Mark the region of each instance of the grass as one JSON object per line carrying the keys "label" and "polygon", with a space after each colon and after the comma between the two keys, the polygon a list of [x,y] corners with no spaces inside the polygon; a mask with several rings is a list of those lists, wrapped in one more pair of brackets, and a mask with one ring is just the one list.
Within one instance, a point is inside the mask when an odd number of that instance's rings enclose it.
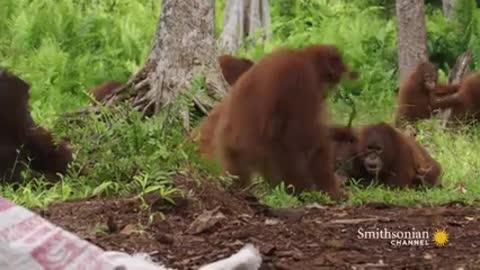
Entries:
{"label": "grass", "polygon": [[[201,159],[195,151],[195,145],[186,138],[175,115],[176,106],[150,119],[140,120],[139,114],[123,107],[119,116],[105,111],[100,117],[88,117],[77,123],[68,123],[60,114],[88,105],[89,98],[86,89],[105,80],[125,80],[142,65],[150,49],[160,8],[157,0],[98,1],[94,0],[4,0],[0,14],[0,65],[7,67],[32,84],[30,105],[36,121],[49,128],[58,136],[70,136],[75,152],[75,162],[71,165],[70,172],[60,183],[50,184],[32,171],[25,171],[25,182],[0,186],[0,194],[22,205],[30,207],[44,206],[56,201],[95,196],[121,196],[155,191],[170,199],[173,193],[179,192],[172,183],[173,176],[184,172],[193,173],[197,179],[211,179],[224,182],[218,175],[218,166]],[[361,79],[353,83],[340,85],[339,92],[352,97],[357,107],[356,125],[392,120],[395,92],[398,85],[396,67],[396,19],[387,17],[382,7],[367,4],[375,1],[356,1],[296,0],[286,14],[284,6],[287,1],[281,0],[272,4],[273,39],[265,45],[241,50],[238,54],[256,59],[277,46],[299,47],[312,43],[325,42],[337,44],[344,52],[346,61],[362,74]],[[348,188],[349,197],[348,204],[360,204],[368,202],[384,202],[405,205],[427,205],[459,200],[471,203],[480,196],[479,164],[480,138],[478,127],[447,131],[439,131],[435,119],[419,122],[420,139],[444,168],[443,187],[422,191],[394,191],[381,187],[360,188],[354,185]],[[461,23],[470,25],[468,37],[456,33],[437,10],[429,9],[427,19],[430,54],[439,59],[443,74],[448,72],[448,63],[464,50],[465,42],[474,49],[478,46],[474,37],[478,34],[475,26],[477,9],[468,16],[464,16]],[[301,200],[323,202],[328,200],[320,193],[305,193],[300,198],[290,195],[290,189],[282,185],[275,188],[260,187],[258,192],[265,203],[277,207],[300,206]],[[339,95],[333,95],[330,100],[333,122],[346,123],[350,108]],[[217,34],[221,31],[222,12],[217,12]],[[223,1],[217,1],[217,9],[224,6]],[[191,102],[186,95],[179,102]],[[475,59],[474,68],[479,64]]]}
{"label": "grass", "polygon": [[[371,186],[364,188],[354,184],[347,188],[349,197],[347,204],[361,204],[371,202],[379,202],[409,206],[420,206],[441,204],[453,201],[462,201],[467,204],[471,204],[478,201],[480,193],[480,177],[478,152],[480,149],[479,132],[480,130],[476,127],[469,129],[465,127],[461,130],[451,131],[446,132],[437,130],[438,122],[430,119],[419,123],[421,131],[417,138],[428,148],[433,156],[442,164],[444,172],[442,179],[443,188],[434,188],[417,191],[413,190],[393,190],[380,186]],[[292,206],[296,206],[300,204],[300,200],[290,195],[290,189],[280,186],[270,191],[264,196],[264,200],[267,204],[275,206],[283,207],[287,205]]]}

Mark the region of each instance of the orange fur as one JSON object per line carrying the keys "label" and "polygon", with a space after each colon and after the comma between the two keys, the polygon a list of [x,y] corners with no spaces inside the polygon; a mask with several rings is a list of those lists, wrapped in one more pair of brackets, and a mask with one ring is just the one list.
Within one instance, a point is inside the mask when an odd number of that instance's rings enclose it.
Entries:
{"label": "orange fur", "polygon": [[0,179],[8,181],[19,181],[21,171],[26,168],[26,163],[31,159],[31,168],[40,172],[48,176],[66,172],[67,165],[72,161],[72,154],[65,141],[61,143],[58,148],[49,132],[36,124],[32,118],[28,109],[29,90],[30,88],[29,84],[16,76],[4,70],[0,70]]}
{"label": "orange fur", "polygon": [[395,115],[395,122],[396,126],[400,126],[407,122],[412,122],[417,120],[431,118],[434,108],[431,103],[431,89],[437,82],[437,71],[436,66],[428,62],[422,62],[417,65],[405,79],[401,82],[397,99],[397,107]]}
{"label": "orange fur", "polygon": [[334,177],[334,168],[333,155],[326,116],[327,109],[324,100],[330,88],[338,83],[344,74],[354,77],[359,75],[348,71],[348,67],[344,64],[337,47],[326,45],[313,45],[302,49],[278,49],[265,56],[257,63],[234,84],[229,94],[229,98],[220,117],[215,135],[220,156],[225,170],[239,177],[237,184],[241,186],[247,186],[253,172],[260,172],[269,183],[276,184],[283,180],[287,184],[291,184],[299,191],[308,189],[324,191],[334,199],[343,196],[339,181]]}
{"label": "orange fur", "polygon": [[92,94],[96,101],[101,102],[112,95],[116,89],[123,86],[123,84],[119,82],[115,81],[107,81],[103,83],[90,89],[89,92]]}
{"label": "orange fur", "polygon": [[229,85],[233,85],[238,79],[242,75],[254,65],[254,62],[248,59],[244,58],[240,58],[229,55],[221,55],[218,59],[223,75]]}
{"label": "orange fur", "polygon": [[450,94],[442,97],[436,98],[435,101],[436,106],[443,109],[450,108],[452,109],[451,119],[463,121],[474,120],[480,120],[480,72],[467,75],[458,85],[450,85]]}
{"label": "orange fur", "polygon": [[438,185],[441,172],[440,164],[431,157],[426,150],[412,137],[406,136],[388,124],[382,122],[380,123],[366,126],[361,129],[359,137],[359,152],[362,155],[360,159],[366,173],[363,177],[368,183],[376,179],[381,183],[394,187],[416,187],[421,185],[432,186]]}

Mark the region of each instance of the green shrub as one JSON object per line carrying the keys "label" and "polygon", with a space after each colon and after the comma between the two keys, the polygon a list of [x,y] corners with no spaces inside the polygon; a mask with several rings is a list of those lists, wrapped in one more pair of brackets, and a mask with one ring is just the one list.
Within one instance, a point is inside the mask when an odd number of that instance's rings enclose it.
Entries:
{"label": "green shrub", "polygon": [[[76,158],[70,169],[71,174],[52,186],[31,172],[26,172],[26,182],[19,185],[4,185],[0,187],[0,194],[26,206],[44,205],[53,201],[97,195],[114,195],[141,194],[150,191],[157,191],[167,198],[176,191],[172,181],[173,175],[187,170],[199,178],[213,177],[218,180],[218,165],[202,160],[195,151],[196,146],[186,139],[180,121],[172,116],[179,107],[192,104],[190,91],[177,104],[152,119],[141,120],[138,113],[124,107],[118,116],[104,111],[101,121],[95,117],[87,117],[77,124],[66,122],[60,115],[88,104],[87,89],[105,80],[125,80],[142,65],[150,49],[160,9],[159,0],[3,0],[0,12],[0,63],[32,84],[30,103],[35,120],[52,129],[56,136],[69,136],[73,142]],[[348,64],[361,73],[359,81],[342,83],[330,99],[333,122],[346,123],[351,110],[349,103],[355,102],[357,110],[355,125],[380,121],[391,121],[394,108],[395,91],[398,86],[396,24],[393,2],[381,0],[338,1],[320,0],[270,0],[273,37],[267,44],[256,43],[255,47],[242,50],[238,53],[256,60],[278,46],[299,47],[314,43],[332,43],[340,47]],[[480,140],[477,129],[463,130],[455,133],[438,131],[435,120],[421,121],[419,138],[444,167],[444,187],[423,192],[414,191],[396,192],[380,187],[361,189],[355,186],[349,188],[350,203],[362,203],[370,201],[382,201],[407,204],[444,202],[449,200],[464,199],[469,202],[480,194],[478,163],[475,153],[480,152]],[[452,21],[446,20],[437,5],[427,6],[428,47],[432,57],[446,73],[457,56],[467,48],[472,48],[474,55],[474,68],[479,66],[479,12],[472,0],[462,0]],[[290,195],[290,189],[283,185],[266,191],[263,198],[266,203],[276,206],[297,206],[301,201],[324,201],[323,197],[317,193],[305,194],[298,198]],[[225,1],[216,1],[216,34],[221,31]],[[203,79],[198,77],[191,90],[203,89]],[[197,113],[192,109],[192,123],[198,123]],[[82,168],[89,168],[87,174],[81,174]]]}

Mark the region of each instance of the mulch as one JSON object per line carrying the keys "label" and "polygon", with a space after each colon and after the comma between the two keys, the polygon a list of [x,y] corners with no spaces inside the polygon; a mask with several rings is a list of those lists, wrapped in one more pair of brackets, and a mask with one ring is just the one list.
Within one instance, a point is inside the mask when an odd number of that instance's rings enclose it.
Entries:
{"label": "mulch", "polygon": [[[259,203],[254,197],[228,192],[213,182],[205,181],[201,183],[179,176],[174,182],[185,191],[186,196],[177,198],[175,206],[156,195],[148,194],[141,200],[137,198],[119,198],[113,199],[95,198],[51,204],[47,209],[33,209],[47,219],[107,250],[149,253],[155,259],[161,261],[169,267],[180,269],[195,269],[200,265],[230,256],[247,243],[252,243],[259,248],[263,258],[263,269],[480,269],[480,212],[478,207],[454,203],[435,207],[411,208],[375,203],[360,206],[344,205],[323,206],[315,204],[296,209],[271,209]],[[422,240],[424,245],[393,245],[389,239],[361,239],[361,232],[371,231],[377,232],[384,231],[428,232],[428,238]],[[443,246],[436,246],[432,239],[433,233],[439,229],[444,229],[448,234],[448,242]]]}

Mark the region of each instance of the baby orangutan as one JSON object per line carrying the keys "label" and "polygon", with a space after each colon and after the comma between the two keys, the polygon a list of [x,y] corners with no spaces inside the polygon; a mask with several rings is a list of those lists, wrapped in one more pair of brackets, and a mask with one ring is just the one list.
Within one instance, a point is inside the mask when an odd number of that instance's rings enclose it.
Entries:
{"label": "baby orangutan", "polygon": [[429,62],[421,62],[402,80],[397,99],[397,108],[395,114],[395,125],[398,127],[402,127],[409,123],[422,119],[427,119],[431,117],[437,109],[445,108],[445,106],[437,102],[437,98],[457,92],[458,86],[456,85],[442,84],[437,82],[438,78],[437,67],[433,64]]}
{"label": "baby orangutan", "polygon": [[431,157],[425,149],[412,138],[404,135],[388,124],[382,122],[380,123],[366,126],[361,129],[359,139],[359,151],[361,154],[361,161],[366,172],[365,179],[370,182],[376,180],[386,185],[393,187],[417,187],[421,185],[432,186],[437,186],[440,182],[440,177],[442,170],[440,164]]}

